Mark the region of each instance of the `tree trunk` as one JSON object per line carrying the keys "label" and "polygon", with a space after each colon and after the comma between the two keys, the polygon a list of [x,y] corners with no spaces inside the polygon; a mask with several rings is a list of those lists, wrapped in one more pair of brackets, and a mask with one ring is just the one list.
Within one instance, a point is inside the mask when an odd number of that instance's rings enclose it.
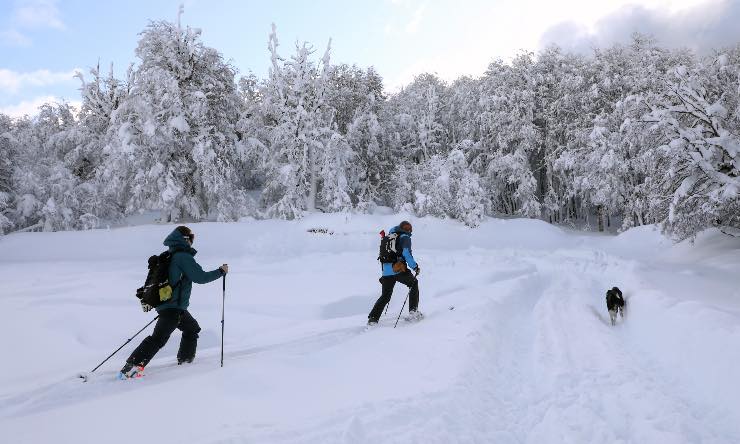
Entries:
{"label": "tree trunk", "polygon": [[[310,160],[310,186],[307,204],[307,208],[309,212],[314,212],[316,208],[317,186],[318,180],[316,169],[315,160],[312,155],[311,154]],[[314,150],[312,148],[309,153],[312,154]]]}

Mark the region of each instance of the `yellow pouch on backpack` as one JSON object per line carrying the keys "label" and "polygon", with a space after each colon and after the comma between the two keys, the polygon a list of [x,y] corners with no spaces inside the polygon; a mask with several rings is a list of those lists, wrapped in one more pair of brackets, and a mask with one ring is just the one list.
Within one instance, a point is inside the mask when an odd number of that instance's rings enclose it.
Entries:
{"label": "yellow pouch on backpack", "polygon": [[172,287],[168,285],[165,286],[159,289],[159,298],[161,302],[163,302],[169,300],[172,296]]}

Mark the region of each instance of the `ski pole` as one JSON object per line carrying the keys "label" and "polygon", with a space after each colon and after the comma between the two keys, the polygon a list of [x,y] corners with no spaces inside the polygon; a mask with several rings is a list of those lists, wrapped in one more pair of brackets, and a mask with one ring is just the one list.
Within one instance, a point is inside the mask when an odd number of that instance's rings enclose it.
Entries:
{"label": "ski pole", "polygon": [[223,281],[222,304],[222,316],[221,323],[222,327],[221,342],[221,367],[223,367],[223,355],[224,333],[224,324],[225,302],[226,283],[225,279],[226,275],[224,275],[223,277]]}
{"label": "ski pole", "polygon": [[410,290],[408,294],[407,292],[407,295],[402,306],[401,311],[400,311],[396,322],[394,326],[395,329],[399,321],[404,308],[405,308],[406,302],[408,299],[410,294]]}
{"label": "ski pole", "polygon": [[137,336],[145,329],[160,317],[158,315],[148,323],[146,325],[130,338],[122,345],[112,353],[104,360],[100,364],[90,371],[90,374],[94,372],[106,362],[114,355],[130,342]]}

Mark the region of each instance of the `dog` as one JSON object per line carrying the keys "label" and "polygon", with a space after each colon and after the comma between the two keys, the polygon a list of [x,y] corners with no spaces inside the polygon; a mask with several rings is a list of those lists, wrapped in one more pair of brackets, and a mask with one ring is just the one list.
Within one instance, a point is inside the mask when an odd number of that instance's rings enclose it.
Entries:
{"label": "dog", "polygon": [[618,287],[614,287],[606,292],[606,302],[608,311],[610,316],[611,324],[613,327],[616,323],[617,315],[618,313],[623,319],[624,315],[624,311],[623,313],[625,302],[621,291]]}

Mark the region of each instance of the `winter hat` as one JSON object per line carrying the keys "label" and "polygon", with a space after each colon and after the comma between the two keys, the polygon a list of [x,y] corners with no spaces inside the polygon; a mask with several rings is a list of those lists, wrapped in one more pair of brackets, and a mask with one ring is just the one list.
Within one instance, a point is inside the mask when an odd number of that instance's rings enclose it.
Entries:
{"label": "winter hat", "polygon": [[402,230],[406,225],[408,228],[408,230],[404,230],[404,231],[408,231],[411,232],[412,230],[412,226],[410,222],[404,220],[398,225]]}

